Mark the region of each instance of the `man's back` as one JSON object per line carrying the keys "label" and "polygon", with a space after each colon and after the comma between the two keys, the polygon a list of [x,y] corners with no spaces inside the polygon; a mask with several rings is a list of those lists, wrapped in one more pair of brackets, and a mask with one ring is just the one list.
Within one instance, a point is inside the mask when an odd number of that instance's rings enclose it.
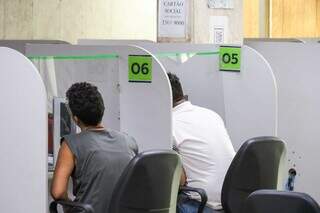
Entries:
{"label": "man's back", "polygon": [[85,131],[75,135],[66,136],[65,141],[76,158],[76,167],[72,176],[73,180],[74,188],[75,201],[92,205],[96,213],[103,213],[108,209],[114,186],[125,168],[134,156],[135,142],[133,138],[119,132],[113,131]]}
{"label": "man's back", "polygon": [[183,165],[186,172],[188,185],[194,187],[203,188],[207,192],[208,198],[208,204],[210,207],[218,209],[221,204],[220,198],[223,181],[228,168],[233,158],[235,153],[228,134],[225,128],[224,123],[220,116],[216,113],[210,110],[193,105],[187,101],[180,104],[173,109],[173,133],[177,148],[182,157]]}

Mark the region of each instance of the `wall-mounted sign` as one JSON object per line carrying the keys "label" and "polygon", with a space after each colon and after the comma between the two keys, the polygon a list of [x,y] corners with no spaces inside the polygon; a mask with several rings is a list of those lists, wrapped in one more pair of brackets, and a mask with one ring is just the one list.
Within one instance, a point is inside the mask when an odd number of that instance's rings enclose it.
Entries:
{"label": "wall-mounted sign", "polygon": [[211,16],[210,19],[209,31],[210,33],[210,42],[216,44],[221,44],[228,43],[229,27],[229,21],[228,16]]}
{"label": "wall-mounted sign", "polygon": [[158,3],[158,37],[169,38],[185,38],[187,34],[188,16],[188,0],[159,0]]}
{"label": "wall-mounted sign", "polygon": [[146,83],[151,83],[152,81],[152,57],[149,55],[129,55],[128,58],[128,76],[129,82]]}
{"label": "wall-mounted sign", "polygon": [[237,46],[220,46],[220,67],[220,71],[225,71],[240,72],[241,66],[241,47]]}
{"label": "wall-mounted sign", "polygon": [[208,6],[209,8],[224,9],[230,9],[234,8],[234,0],[208,0]]}

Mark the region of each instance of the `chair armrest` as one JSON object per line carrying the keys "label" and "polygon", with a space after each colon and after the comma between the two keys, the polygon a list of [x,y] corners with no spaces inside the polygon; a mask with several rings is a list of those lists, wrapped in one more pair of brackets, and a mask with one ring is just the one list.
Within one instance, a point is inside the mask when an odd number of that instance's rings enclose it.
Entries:
{"label": "chair armrest", "polygon": [[202,213],[204,209],[207,202],[207,195],[205,191],[206,190],[204,190],[200,188],[196,188],[185,186],[181,186],[179,190],[181,192],[195,192],[200,195],[201,200],[200,205],[198,209],[198,213]]}
{"label": "chair armrest", "polygon": [[91,205],[87,204],[78,203],[70,201],[61,200],[57,200],[52,202],[51,203],[49,208],[50,212],[51,213],[58,213],[57,209],[57,205],[59,204],[64,207],[76,208],[80,209],[84,211],[84,213],[94,213],[94,211]]}

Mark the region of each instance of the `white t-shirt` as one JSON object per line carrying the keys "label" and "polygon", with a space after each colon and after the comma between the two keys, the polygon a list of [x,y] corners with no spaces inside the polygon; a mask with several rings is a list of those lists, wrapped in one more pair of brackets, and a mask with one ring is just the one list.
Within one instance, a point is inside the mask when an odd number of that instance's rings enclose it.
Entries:
{"label": "white t-shirt", "polygon": [[223,121],[217,113],[207,109],[193,105],[187,101],[173,108],[173,130],[174,144],[178,149],[182,159],[183,166],[185,170],[187,178],[188,186],[205,189],[208,199],[207,205],[214,209],[221,209],[221,191],[225,175],[234,156],[235,152],[226,129]]}

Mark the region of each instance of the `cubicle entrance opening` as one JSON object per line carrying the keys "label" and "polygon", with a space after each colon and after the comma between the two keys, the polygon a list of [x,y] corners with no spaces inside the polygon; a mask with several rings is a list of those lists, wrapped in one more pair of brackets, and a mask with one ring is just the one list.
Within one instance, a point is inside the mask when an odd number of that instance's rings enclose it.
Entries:
{"label": "cubicle entrance opening", "polygon": [[97,86],[103,97],[106,106],[106,110],[103,119],[103,123],[109,126],[108,128],[120,131],[120,101],[118,68],[119,64],[118,59],[116,55],[104,54],[105,55],[73,56],[29,56],[30,59],[38,69],[46,88],[47,94],[48,126],[49,126],[48,139],[49,137],[48,162],[49,170],[53,170],[57,158],[60,145],[60,139],[65,135],[72,133],[76,133],[76,127],[71,118],[64,103],[65,103],[65,93],[71,85],[77,82],[87,82]]}
{"label": "cubicle entrance opening", "polygon": [[[38,68],[41,75],[44,80],[48,93],[48,109],[50,110],[53,97],[63,97],[66,90],[75,82],[84,81],[95,84],[99,89],[103,95],[106,107],[105,115],[103,121],[108,128],[124,131],[135,137],[141,147],[140,151],[154,149],[171,149],[171,134],[171,112],[172,102],[170,84],[164,68],[152,54],[142,48],[127,46],[91,46],[69,45],[38,45],[32,44],[27,46],[27,55],[35,64]],[[150,55],[152,64],[152,81],[147,83],[129,82],[128,65],[130,55]]]}
{"label": "cubicle entrance opening", "polygon": [[248,139],[259,136],[277,136],[278,116],[278,101],[277,86],[272,69],[266,60],[255,50],[247,46],[242,46],[241,68],[240,72],[221,72],[219,69],[219,54],[220,50],[218,45],[204,44],[200,45],[182,44],[157,44],[147,43],[139,45],[147,49],[155,55],[163,65],[167,71],[175,73],[181,80],[184,89],[189,98],[194,104],[208,108],[218,113],[224,120],[232,142],[236,150]]}

